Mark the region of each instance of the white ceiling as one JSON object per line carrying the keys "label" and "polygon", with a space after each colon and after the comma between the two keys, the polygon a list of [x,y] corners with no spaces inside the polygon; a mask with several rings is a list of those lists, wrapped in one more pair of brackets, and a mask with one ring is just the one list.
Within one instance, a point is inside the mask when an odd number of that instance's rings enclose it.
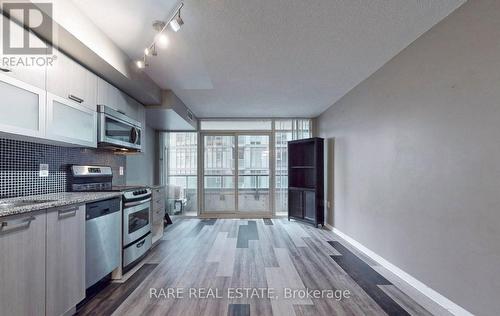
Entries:
{"label": "white ceiling", "polygon": [[[182,15],[185,24],[179,33],[169,33],[171,41],[169,47],[152,60],[147,72],[162,88],[170,89],[199,117],[314,117],[325,110],[426,31],[466,1],[464,0],[237,0],[185,0]],[[152,42],[154,35],[151,25],[153,20],[167,18],[179,0],[73,0],[84,13],[133,59],[140,57],[145,46]]]}

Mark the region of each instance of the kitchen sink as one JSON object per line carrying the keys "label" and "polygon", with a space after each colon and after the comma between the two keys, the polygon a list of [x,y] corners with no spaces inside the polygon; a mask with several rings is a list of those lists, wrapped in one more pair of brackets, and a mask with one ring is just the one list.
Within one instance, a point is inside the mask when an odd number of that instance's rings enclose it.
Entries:
{"label": "kitchen sink", "polygon": [[0,209],[5,209],[18,207],[36,204],[39,204],[51,202],[56,201],[54,200],[19,200],[21,201],[5,202],[0,202]]}

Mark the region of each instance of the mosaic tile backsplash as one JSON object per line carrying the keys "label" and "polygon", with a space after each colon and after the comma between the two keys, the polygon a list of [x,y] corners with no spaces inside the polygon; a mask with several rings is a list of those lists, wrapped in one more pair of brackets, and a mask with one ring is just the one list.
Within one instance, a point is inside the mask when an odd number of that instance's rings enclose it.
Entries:
{"label": "mosaic tile backsplash", "polygon": [[[96,149],[72,148],[14,140],[0,138],[0,198],[6,198],[31,195],[64,192],[66,191],[66,177],[68,165],[75,164],[102,165],[113,167],[113,184],[117,185],[121,185],[125,184],[125,176],[119,176],[119,170],[120,166],[125,168],[126,156],[113,154],[112,152]],[[49,177],[39,177],[40,164],[49,164]]]}

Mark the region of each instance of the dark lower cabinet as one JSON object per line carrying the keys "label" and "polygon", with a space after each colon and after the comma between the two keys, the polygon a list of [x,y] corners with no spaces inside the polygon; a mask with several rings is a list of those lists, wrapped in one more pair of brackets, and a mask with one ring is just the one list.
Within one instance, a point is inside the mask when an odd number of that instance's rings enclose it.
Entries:
{"label": "dark lower cabinet", "polygon": [[316,226],[324,224],[323,193],[324,184],[323,165],[324,160],[323,155],[323,146],[324,142],[322,138],[312,138],[288,142],[289,173],[288,208],[288,218],[310,223]]}
{"label": "dark lower cabinet", "polygon": [[294,217],[298,217],[302,218],[303,216],[303,192],[300,190],[289,190],[289,215]]}
{"label": "dark lower cabinet", "polygon": [[317,206],[316,205],[315,191],[303,191],[304,199],[304,218],[310,221],[315,221],[316,219]]}

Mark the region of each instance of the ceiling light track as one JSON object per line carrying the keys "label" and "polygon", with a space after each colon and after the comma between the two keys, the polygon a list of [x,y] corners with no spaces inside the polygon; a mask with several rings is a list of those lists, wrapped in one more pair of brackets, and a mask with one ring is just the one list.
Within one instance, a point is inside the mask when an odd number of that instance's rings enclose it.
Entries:
{"label": "ceiling light track", "polygon": [[153,43],[149,46],[144,49],[143,57],[135,62],[137,68],[143,69],[149,65],[147,59],[150,57],[158,56],[157,47],[162,48],[167,48],[169,43],[169,39],[166,33],[169,26],[173,32],[178,32],[181,28],[184,23],[181,17],[181,10],[185,4],[182,1],[178,6],[173,12],[174,12],[168,20],[168,24],[163,21],[153,21],[153,27],[157,34],[155,36]]}

